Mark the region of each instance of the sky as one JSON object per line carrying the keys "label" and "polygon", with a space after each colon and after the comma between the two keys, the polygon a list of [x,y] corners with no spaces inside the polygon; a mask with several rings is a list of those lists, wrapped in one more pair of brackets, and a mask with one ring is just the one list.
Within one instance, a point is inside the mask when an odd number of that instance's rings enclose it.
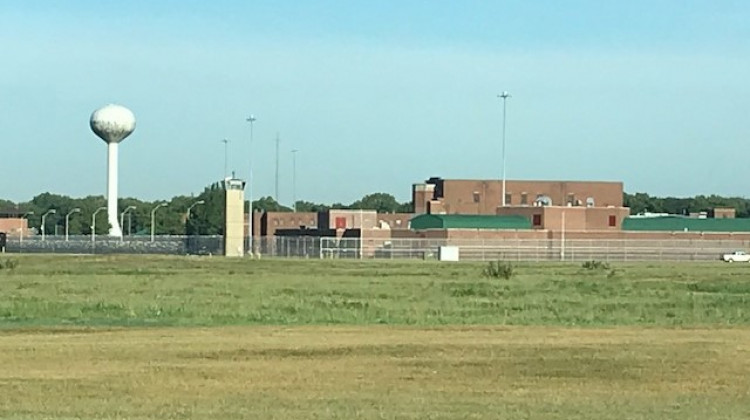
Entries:
{"label": "sky", "polygon": [[[252,197],[275,195],[277,137],[279,154],[278,201],[290,205],[294,198],[323,203],[349,203],[373,192],[386,192],[408,202],[412,185],[435,175],[449,179],[501,179],[503,170],[503,102],[497,95],[506,90],[505,172],[507,179],[623,181],[626,192],[663,196],[726,195],[748,197],[750,121],[750,1],[461,0],[296,1],[90,0],[48,1],[5,0],[0,3],[0,155],[4,176],[0,176],[0,198],[26,202],[43,191],[77,197],[106,194],[106,145],[88,129],[91,112],[112,102],[131,108],[137,119],[136,131],[119,146],[119,196],[155,200],[200,193],[204,187],[225,177],[225,164],[238,177],[247,179],[252,167]],[[247,116],[255,116],[251,134]]]}

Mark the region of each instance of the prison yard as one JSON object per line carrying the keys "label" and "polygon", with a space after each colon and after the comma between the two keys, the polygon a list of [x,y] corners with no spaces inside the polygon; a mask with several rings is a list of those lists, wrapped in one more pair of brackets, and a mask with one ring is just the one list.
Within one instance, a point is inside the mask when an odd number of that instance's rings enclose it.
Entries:
{"label": "prison yard", "polygon": [[414,419],[534,419],[747,419],[750,415],[750,264],[724,264],[717,262],[647,263],[568,262],[473,262],[270,259],[121,255],[93,256],[0,255],[0,418],[27,419],[307,419],[311,418]]}

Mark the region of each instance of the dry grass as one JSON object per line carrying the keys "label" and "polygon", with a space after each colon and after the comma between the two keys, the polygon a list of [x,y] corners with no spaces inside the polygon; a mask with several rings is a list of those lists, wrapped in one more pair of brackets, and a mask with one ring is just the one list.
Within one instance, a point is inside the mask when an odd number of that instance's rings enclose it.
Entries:
{"label": "dry grass", "polygon": [[677,329],[649,328],[581,329],[538,327],[464,327],[422,328],[365,326],[341,327],[310,326],[304,327],[244,327],[129,329],[70,329],[6,330],[0,332],[0,417],[20,419],[289,419],[293,418],[434,419],[472,418],[477,419],[735,419],[750,419],[750,330],[743,328],[719,329]]}

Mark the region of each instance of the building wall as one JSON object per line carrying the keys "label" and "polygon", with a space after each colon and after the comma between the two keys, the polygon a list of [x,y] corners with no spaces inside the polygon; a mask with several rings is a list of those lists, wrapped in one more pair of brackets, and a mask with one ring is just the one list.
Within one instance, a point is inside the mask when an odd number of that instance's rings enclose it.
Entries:
{"label": "building wall", "polygon": [[318,228],[323,229],[373,229],[377,227],[378,216],[376,210],[359,210],[337,209],[331,209],[327,211],[318,213]]}
{"label": "building wall", "polygon": [[434,184],[429,184],[426,183],[422,184],[412,184],[412,200],[413,206],[415,213],[419,214],[423,214],[428,212],[428,205],[429,201],[433,199],[434,194],[435,186]]}
{"label": "building wall", "polygon": [[[552,205],[566,205],[569,201],[575,205],[586,206],[587,198],[592,198],[596,207],[605,207],[609,206],[622,207],[623,201],[623,182],[577,181],[536,181],[506,180],[506,194],[509,198],[508,205],[519,206],[532,206],[538,196],[548,196],[552,201]],[[433,200],[441,200],[442,208],[447,214],[495,214],[496,208],[501,206],[502,184],[501,180],[455,180],[432,178],[424,184],[416,184],[413,188],[415,198],[420,197],[417,193],[421,189],[420,185],[428,185],[432,182],[434,186]],[[425,207],[421,202],[414,201],[415,212],[426,207],[437,207],[429,203]]]}
{"label": "building wall", "polygon": [[277,229],[298,229],[302,226],[309,228],[314,228],[318,226],[318,214],[314,212],[265,212],[256,214],[258,218],[257,228],[254,227],[254,231],[258,232],[258,236],[274,236]]}
{"label": "building wall", "polygon": [[377,227],[381,228],[394,229],[409,229],[409,222],[415,215],[411,213],[377,213],[376,217],[377,223]]}
{"label": "building wall", "polygon": [[[599,230],[621,230],[622,222],[629,214],[629,209],[624,207],[597,207],[553,206],[531,207],[515,206],[497,207],[497,215],[521,215],[528,218],[532,223],[532,228],[556,231],[563,231],[563,214],[565,231],[580,230],[594,231]],[[614,226],[610,226],[610,220],[613,216]],[[540,222],[535,225],[535,221]]]}
{"label": "building wall", "polygon": [[4,232],[9,236],[20,236],[22,232],[24,237],[29,235],[28,224],[28,220],[24,218],[0,218],[0,232]]}

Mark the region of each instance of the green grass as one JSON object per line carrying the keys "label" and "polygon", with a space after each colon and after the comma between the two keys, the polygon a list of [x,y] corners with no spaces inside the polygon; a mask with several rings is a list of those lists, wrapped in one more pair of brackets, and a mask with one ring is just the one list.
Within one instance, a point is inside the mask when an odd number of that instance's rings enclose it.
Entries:
{"label": "green grass", "polygon": [[431,261],[248,260],[213,257],[85,256],[27,255],[4,260],[0,272],[0,418],[27,420],[58,419],[497,419],[743,419],[750,418],[750,319],[747,302],[750,292],[750,265],[710,263],[657,264],[633,263],[586,269],[579,263],[514,264],[510,280],[484,277],[485,263],[442,263]]}
{"label": "green grass", "polygon": [[28,420],[55,419],[406,419],[580,419],[603,420],[659,419],[690,420],[717,419],[747,419],[750,414],[750,336],[745,328],[688,329],[623,327],[612,329],[529,327],[476,327],[306,326],[302,327],[261,327],[74,329],[0,331],[0,418]]}
{"label": "green grass", "polygon": [[576,263],[538,263],[514,264],[514,276],[508,280],[483,277],[484,263],[444,263],[426,261],[257,260],[210,257],[102,256],[77,256],[30,255],[17,257],[17,267],[0,270],[0,323],[1,327],[40,326],[186,326],[339,324],[356,325],[379,324],[428,326],[481,324],[571,326],[615,326],[638,325],[661,326],[750,325],[750,265],[711,263],[645,263],[613,264],[610,270],[589,270]]}

